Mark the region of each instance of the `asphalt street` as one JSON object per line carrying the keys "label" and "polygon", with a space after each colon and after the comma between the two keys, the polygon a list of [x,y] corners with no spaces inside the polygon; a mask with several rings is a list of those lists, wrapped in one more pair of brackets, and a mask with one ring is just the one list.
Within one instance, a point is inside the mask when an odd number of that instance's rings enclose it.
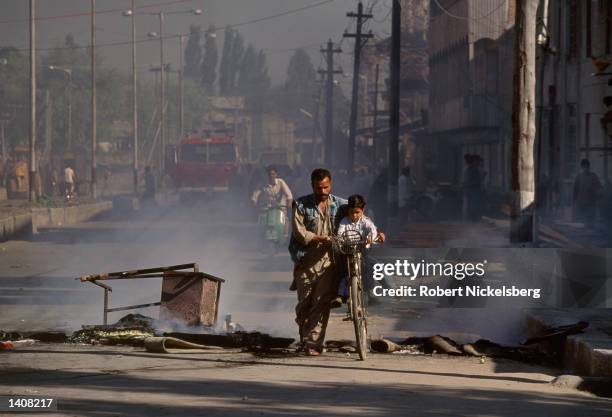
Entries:
{"label": "asphalt street", "polygon": [[[494,416],[609,416],[612,412],[612,400],[549,384],[561,370],[508,361],[459,357],[397,354],[371,355],[366,362],[357,361],[355,355],[329,352],[318,359],[292,355],[262,357],[233,350],[177,355],[147,354],[140,348],[36,343],[0,353],[0,395],[39,395],[57,398],[61,407],[56,415],[83,416],[301,415]],[[102,319],[102,289],[74,280],[80,275],[146,267],[198,262],[201,270],[226,279],[221,296],[221,318],[228,314],[248,330],[260,330],[276,335],[296,337],[293,310],[296,295],[288,291],[292,267],[286,252],[271,256],[261,253],[254,225],[246,215],[228,213],[222,202],[208,206],[187,208],[163,207],[126,217],[104,219],[63,229],[45,230],[32,241],[11,241],[0,244],[0,330],[75,330],[86,324],[99,324]],[[456,338],[495,337],[499,324],[481,325],[492,318],[480,313],[452,311],[424,314],[395,302],[371,309],[370,335],[402,337],[413,334],[442,333]],[[161,280],[112,283],[111,306],[158,301],[160,293]],[[327,339],[352,339],[352,325],[342,321],[343,311],[333,314]],[[157,312],[154,307],[139,313],[155,317]],[[122,313],[114,313],[109,320],[119,319]]]}

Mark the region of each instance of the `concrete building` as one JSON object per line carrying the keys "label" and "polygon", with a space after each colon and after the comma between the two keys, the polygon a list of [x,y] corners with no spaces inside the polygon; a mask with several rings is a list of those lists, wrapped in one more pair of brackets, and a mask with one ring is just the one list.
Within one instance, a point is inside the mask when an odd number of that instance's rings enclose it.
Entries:
{"label": "concrete building", "polygon": [[487,186],[492,188],[507,189],[511,134],[513,50],[514,0],[432,0],[428,33],[429,61],[429,113],[427,133],[419,138],[419,158],[422,162],[421,173],[429,182],[443,182],[460,185],[462,180],[464,166],[463,157],[466,153],[477,154],[484,158]]}
{"label": "concrete building", "polygon": [[[401,135],[400,164],[403,166],[415,164],[414,144],[423,124],[423,117],[427,110],[429,97],[427,34],[429,6],[429,0],[402,0],[401,28],[402,32],[401,46],[400,101],[400,131]],[[391,42],[390,37],[376,42],[372,42],[364,51],[362,75],[366,85],[365,89],[367,93],[362,95],[361,109],[363,113],[360,132],[365,152],[371,159],[375,156],[374,160],[386,166],[387,160],[387,147],[389,135],[389,96],[388,92]],[[373,129],[375,108],[378,112],[376,135]],[[378,85],[376,81],[376,66],[379,70]],[[367,152],[368,146],[376,151]]]}
{"label": "concrete building", "polygon": [[612,176],[612,126],[602,122],[609,110],[604,104],[604,97],[612,95],[612,88],[609,83],[612,77],[612,0],[578,0],[542,1],[542,18],[547,23],[540,40],[538,63],[538,106],[541,111],[541,120],[537,120],[541,128],[537,137],[540,141],[539,151],[540,175],[557,180],[560,193],[560,205],[566,207],[570,204],[574,179],[580,168],[580,159],[587,158],[591,163],[591,170],[597,174],[602,182],[609,181]]}

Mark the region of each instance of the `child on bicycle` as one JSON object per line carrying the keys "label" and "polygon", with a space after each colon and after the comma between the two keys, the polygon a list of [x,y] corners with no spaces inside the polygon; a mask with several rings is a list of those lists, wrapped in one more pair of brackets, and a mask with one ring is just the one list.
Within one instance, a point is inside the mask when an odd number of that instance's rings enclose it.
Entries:
{"label": "child on bicycle", "polygon": [[[348,211],[347,216],[342,219],[338,227],[337,235],[341,237],[346,232],[357,231],[366,242],[366,247],[375,242],[385,242],[385,235],[382,233],[378,233],[376,226],[370,218],[364,215],[364,210],[366,205],[366,201],[361,195],[355,194],[348,197]],[[344,277],[341,281],[338,290],[338,295],[331,303],[331,308],[336,308],[341,307],[342,303],[348,299],[348,277]]]}

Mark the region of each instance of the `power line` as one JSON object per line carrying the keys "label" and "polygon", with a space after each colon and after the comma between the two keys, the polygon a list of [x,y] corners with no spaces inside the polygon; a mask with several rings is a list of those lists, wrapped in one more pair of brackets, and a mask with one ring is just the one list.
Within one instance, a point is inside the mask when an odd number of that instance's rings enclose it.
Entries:
{"label": "power line", "polygon": [[445,8],[440,4],[439,0],[433,0],[437,7],[444,13],[450,17],[461,20],[469,20],[478,21],[487,17],[488,17],[496,12],[500,9],[506,4],[506,0],[500,0],[500,4],[496,8],[484,15],[477,17],[460,16],[454,14]]}
{"label": "power line", "polygon": [[[299,8],[290,10],[269,16],[264,17],[243,22],[235,24],[230,25],[226,25],[225,28],[234,28],[260,22],[269,20],[285,16],[303,11],[314,8],[334,2],[336,0],[326,0],[320,2],[309,5]],[[222,29],[216,29],[217,32]]]}
{"label": "power line", "polygon": [[[34,20],[39,21],[59,20],[60,19],[80,17],[86,16],[90,16],[92,12],[88,11],[89,12],[68,13],[68,14],[49,16],[44,16],[35,18]],[[175,0],[171,1],[151,4],[143,6],[136,7],[136,9],[145,9],[166,6],[195,1],[193,0]],[[121,9],[114,9],[100,10],[95,12],[96,15],[114,13],[121,12],[125,11],[125,7]],[[19,19],[0,21],[0,24],[25,23],[31,20],[27,18]]]}
{"label": "power line", "polygon": [[[261,22],[285,16],[328,4],[333,2],[336,0],[326,0],[317,3],[268,16],[234,24],[226,25],[222,28],[234,28]],[[90,47],[90,45],[80,46],[37,48],[38,51],[44,51],[78,49],[85,49]],[[96,45],[96,47],[109,47],[126,45],[130,45],[133,41],[121,41]],[[180,37],[181,35],[188,36],[188,32],[187,33],[179,34],[164,36],[162,40],[175,39]],[[137,40],[136,43],[141,43],[155,41],[159,42],[160,38],[143,39]],[[29,51],[29,48],[16,48],[17,51]],[[183,2],[192,0],[176,0]],[[223,30],[220,28],[215,30],[215,32]],[[87,13],[86,15],[91,15],[91,13]],[[146,6],[150,8],[154,6]],[[0,48],[4,48],[1,45]],[[5,48],[9,48],[7,45]]]}

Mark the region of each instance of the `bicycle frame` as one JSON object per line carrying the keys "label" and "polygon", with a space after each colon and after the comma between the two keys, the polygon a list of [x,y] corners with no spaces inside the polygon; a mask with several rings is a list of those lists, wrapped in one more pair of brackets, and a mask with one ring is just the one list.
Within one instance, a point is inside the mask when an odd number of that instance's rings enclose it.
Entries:
{"label": "bicycle frame", "polygon": [[366,243],[361,237],[360,233],[352,230],[348,235],[337,238],[332,241],[336,251],[346,256],[347,264],[349,275],[349,315],[354,325],[356,338],[357,350],[361,360],[365,360],[367,353],[367,312],[364,301],[361,268],[362,270],[362,250]]}

